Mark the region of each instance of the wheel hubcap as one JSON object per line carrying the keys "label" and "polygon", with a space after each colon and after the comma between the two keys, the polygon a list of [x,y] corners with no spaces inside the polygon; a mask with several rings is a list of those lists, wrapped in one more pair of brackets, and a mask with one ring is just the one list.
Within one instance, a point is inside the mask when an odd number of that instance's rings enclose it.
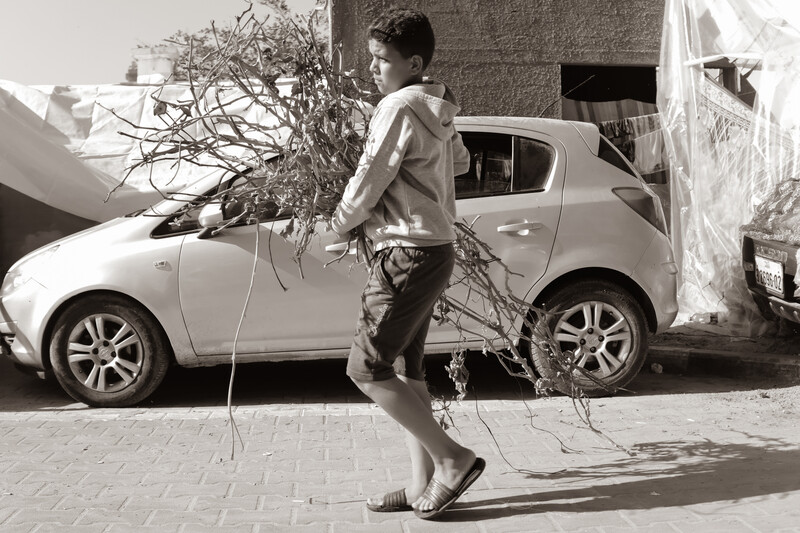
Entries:
{"label": "wheel hubcap", "polygon": [[143,350],[140,336],[127,322],[118,316],[107,314],[97,314],[86,317],[80,324],[75,326],[70,334],[67,354],[69,366],[74,376],[88,388],[100,392],[117,392],[129,386],[139,375],[143,360]]}
{"label": "wheel hubcap", "polygon": [[610,376],[619,370],[631,353],[632,341],[631,326],[619,310],[605,302],[592,301],[581,303],[569,309],[561,315],[554,329],[554,336],[563,352],[572,351],[574,355],[573,363],[591,372],[599,378]]}

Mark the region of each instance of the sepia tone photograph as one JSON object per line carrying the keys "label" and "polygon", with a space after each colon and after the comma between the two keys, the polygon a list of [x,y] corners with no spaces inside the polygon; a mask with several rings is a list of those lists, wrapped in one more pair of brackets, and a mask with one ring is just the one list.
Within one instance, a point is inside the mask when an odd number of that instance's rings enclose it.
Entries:
{"label": "sepia tone photograph", "polygon": [[223,532],[684,533],[713,532],[800,533],[800,149],[800,8],[794,0],[114,0],[0,0],[0,310],[0,531],[11,533]]}

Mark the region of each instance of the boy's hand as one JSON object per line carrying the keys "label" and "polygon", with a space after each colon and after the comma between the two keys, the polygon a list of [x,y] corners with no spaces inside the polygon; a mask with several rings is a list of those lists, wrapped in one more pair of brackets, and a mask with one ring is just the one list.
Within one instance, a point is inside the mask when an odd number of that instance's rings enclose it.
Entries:
{"label": "boy's hand", "polygon": [[351,240],[355,238],[356,234],[354,229],[348,231],[344,233],[340,233],[334,229],[332,227],[332,229],[340,238],[345,239]]}

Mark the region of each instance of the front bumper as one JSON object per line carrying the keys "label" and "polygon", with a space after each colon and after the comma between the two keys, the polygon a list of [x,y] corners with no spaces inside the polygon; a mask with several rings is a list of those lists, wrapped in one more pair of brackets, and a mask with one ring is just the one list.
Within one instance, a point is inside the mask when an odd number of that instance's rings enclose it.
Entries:
{"label": "front bumper", "polygon": [[24,335],[20,335],[18,331],[16,322],[0,322],[0,353],[11,360],[15,364],[31,368],[35,370],[44,370],[41,360],[37,357],[32,345],[27,340]]}
{"label": "front bumper", "polygon": [[0,355],[5,356],[10,358],[12,353],[11,346],[14,342],[16,336],[14,323],[0,322]]}
{"label": "front bumper", "polygon": [[15,292],[0,299],[0,349],[3,355],[17,365],[30,368],[36,371],[46,370],[40,350],[35,348],[41,341],[40,333],[47,318],[42,313],[42,305],[50,302],[45,302],[47,294],[41,291],[41,285],[31,280]]}

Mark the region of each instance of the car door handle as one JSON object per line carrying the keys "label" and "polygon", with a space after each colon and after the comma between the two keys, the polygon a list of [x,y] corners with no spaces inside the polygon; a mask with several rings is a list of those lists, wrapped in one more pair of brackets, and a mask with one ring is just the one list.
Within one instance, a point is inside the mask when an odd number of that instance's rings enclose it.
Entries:
{"label": "car door handle", "polygon": [[350,243],[346,242],[338,242],[340,243],[335,243],[325,246],[325,251],[329,253],[338,254],[342,254],[346,249],[348,254],[356,254],[356,249],[355,247],[348,249]]}
{"label": "car door handle", "polygon": [[526,232],[521,234],[527,235],[527,231],[539,229],[542,227],[542,224],[537,222],[527,222],[526,222],[503,225],[497,227],[497,231],[503,233],[515,233]]}

